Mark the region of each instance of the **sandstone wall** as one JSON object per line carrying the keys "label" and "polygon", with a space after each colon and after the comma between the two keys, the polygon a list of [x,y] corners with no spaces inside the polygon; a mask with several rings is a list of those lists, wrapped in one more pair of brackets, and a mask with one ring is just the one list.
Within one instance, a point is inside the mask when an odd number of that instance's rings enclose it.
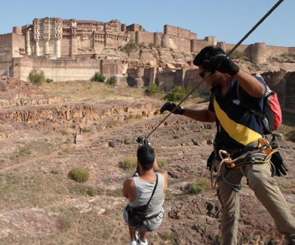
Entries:
{"label": "sandstone wall", "polygon": [[64,57],[68,57],[66,56],[70,57],[71,55],[71,50],[72,40],[67,38],[63,38],[61,41],[61,56]]}
{"label": "sandstone wall", "polygon": [[26,54],[25,51],[25,41],[22,35],[17,34],[13,33],[12,34],[12,57],[21,57]]}
{"label": "sandstone wall", "polygon": [[245,48],[245,53],[250,59],[250,61],[256,64],[258,64],[265,63],[270,56],[278,56],[284,54],[293,53],[294,52],[293,48],[283,47],[266,45],[265,43],[256,43],[250,45]]}
{"label": "sandstone wall", "polygon": [[[16,77],[26,80],[26,78],[33,67],[40,68],[45,72],[46,76],[57,81],[72,80],[83,78],[87,80],[93,75],[95,71],[101,71],[108,77],[118,74],[125,74],[127,68],[125,63],[123,70],[121,62],[115,61],[103,61],[103,64],[90,58],[97,57],[114,56],[116,50],[119,46],[123,46],[132,39],[139,44],[144,43],[148,46],[151,42],[155,47],[174,50],[180,52],[191,53],[196,53],[206,46],[217,44],[228,52],[236,45],[223,42],[218,43],[217,38],[212,36],[207,37],[203,40],[198,40],[197,35],[189,30],[165,24],[163,33],[157,32],[146,32],[141,25],[135,24],[127,27],[115,19],[107,23],[92,21],[63,20],[59,18],[45,18],[43,19],[35,19],[33,25],[28,25],[21,27],[14,27],[12,33],[8,34],[0,35],[0,74],[5,74],[8,68],[14,64],[19,65],[25,65],[22,67],[14,67],[11,70]],[[257,64],[265,62],[271,56],[286,54],[295,54],[295,47],[285,47],[269,46],[263,43],[257,43],[250,45],[240,45],[237,50],[245,52],[245,54],[252,62]],[[135,62],[129,64],[140,67],[151,66],[157,66],[157,60],[150,58],[142,59],[137,63],[138,56],[134,57]],[[48,60],[48,64],[44,61],[31,58],[12,61],[13,58],[19,58],[24,56],[30,57],[37,56],[58,60],[55,62]],[[169,63],[170,58],[162,57],[160,61]],[[149,57],[142,52],[142,58]],[[84,67],[83,63],[89,65],[89,67]],[[145,79],[143,83],[149,83]],[[41,66],[46,63],[45,68]],[[10,66],[7,62],[11,62]]]}
{"label": "sandstone wall", "polygon": [[27,81],[28,76],[33,68],[41,69],[44,73],[46,78],[54,79],[52,80],[57,81],[63,81],[86,80],[90,80],[93,76],[95,72],[101,72],[102,66],[106,73],[106,75],[111,74],[115,74],[117,68],[113,67],[109,63],[104,67],[100,61],[94,60],[81,61],[73,60],[53,60],[38,58],[32,58],[26,57],[24,58],[13,58],[13,76],[22,80]]}
{"label": "sandstone wall", "polygon": [[201,84],[202,79],[199,75],[199,71],[196,69],[190,69],[185,72],[183,81],[184,87],[185,87],[189,89],[193,89],[196,87],[197,87],[196,92],[202,94],[207,93],[210,91],[211,87],[205,82],[202,82]]}
{"label": "sandstone wall", "polygon": [[135,39],[136,43],[141,44],[141,43],[145,43],[145,45],[149,45],[150,43],[154,43],[154,33],[152,32],[145,32],[137,31],[135,34]]}
{"label": "sandstone wall", "polygon": [[[237,44],[230,44],[223,42],[218,44],[220,45],[221,49],[222,48],[227,52],[228,52]],[[244,45],[242,44],[238,46],[236,50],[243,52],[246,50],[249,45]]]}
{"label": "sandstone wall", "polygon": [[11,61],[12,57],[12,33],[8,33],[10,34],[6,34],[0,35],[0,62],[4,62]]}
{"label": "sandstone wall", "polygon": [[[287,73],[282,81],[282,85],[284,89],[284,95],[282,100],[283,102],[283,107],[284,111],[288,112],[295,113],[295,100],[294,96],[295,92],[295,88],[294,84],[295,78],[295,72],[289,72],[291,73]],[[294,124],[294,121],[293,122]]]}
{"label": "sandstone wall", "polygon": [[212,45],[209,41],[205,40],[192,40],[191,43],[192,43],[191,50],[192,53],[197,53],[202,49],[207,46]]}
{"label": "sandstone wall", "polygon": [[0,76],[11,76],[12,74],[12,64],[9,60],[9,62],[0,62]]}
{"label": "sandstone wall", "polygon": [[277,92],[278,96],[282,109],[284,113],[295,113],[295,96],[294,98],[295,88],[294,84],[295,78],[295,72],[288,72],[278,71],[278,72],[271,73],[273,72],[269,72],[262,74],[262,75],[267,83],[271,89]]}
{"label": "sandstone wall", "polygon": [[169,91],[175,87],[178,86],[183,86],[183,79],[185,71],[183,70],[179,70],[174,72],[170,71],[166,72],[162,72],[158,73],[155,80],[159,87],[160,87],[165,91]]}
{"label": "sandstone wall", "polygon": [[155,84],[156,74],[156,68],[154,67],[150,67],[152,68],[145,69],[144,72],[144,85],[147,86],[151,86],[154,82]]}
{"label": "sandstone wall", "polygon": [[205,82],[200,83],[202,80],[197,69],[191,69],[187,70],[180,70],[175,72],[171,71],[157,73],[155,77],[155,83],[165,91],[167,92],[176,87],[177,86],[181,86],[187,88],[191,90],[198,86],[198,89],[195,91],[202,94],[207,93],[208,93],[210,89],[210,86]]}
{"label": "sandstone wall", "polygon": [[197,39],[197,35],[189,30],[177,27],[168,25],[164,25],[164,37],[162,41],[162,45],[164,48],[168,48],[180,51],[181,52],[191,52],[191,45],[192,47],[191,40],[193,39]]}
{"label": "sandstone wall", "polygon": [[165,25],[164,28],[164,34],[166,34],[170,36],[175,36],[184,38],[189,39],[197,39],[197,34],[195,33],[193,33],[189,30],[178,27],[173,26],[169,25]]}

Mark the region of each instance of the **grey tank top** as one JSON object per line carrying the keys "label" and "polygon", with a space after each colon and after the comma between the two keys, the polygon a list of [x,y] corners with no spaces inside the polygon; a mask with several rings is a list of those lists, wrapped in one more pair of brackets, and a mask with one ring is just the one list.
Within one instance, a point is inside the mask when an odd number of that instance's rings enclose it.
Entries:
{"label": "grey tank top", "polygon": [[[129,205],[133,207],[141,206],[147,204],[148,201],[152,194],[153,189],[155,185],[155,182],[150,182],[143,180],[138,177],[133,177],[136,189],[136,199],[134,202],[130,202]],[[149,204],[147,213],[148,213],[147,217],[149,217],[157,214],[161,211],[163,211],[164,195],[163,190],[164,192],[164,178],[162,174],[159,173],[155,173],[158,175],[158,184],[156,188],[155,192]]]}

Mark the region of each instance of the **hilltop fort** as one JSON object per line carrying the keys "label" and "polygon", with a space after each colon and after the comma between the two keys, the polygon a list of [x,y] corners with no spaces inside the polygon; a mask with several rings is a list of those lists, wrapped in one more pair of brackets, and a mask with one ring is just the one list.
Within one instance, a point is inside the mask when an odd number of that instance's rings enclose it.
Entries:
{"label": "hilltop fort", "polygon": [[[142,68],[148,70],[130,71],[129,73],[138,76],[147,72],[152,79],[149,83],[154,82],[157,71],[167,68],[166,70],[180,70],[192,68],[190,62],[194,54],[207,45],[217,45],[228,51],[235,45],[217,41],[217,37],[208,36],[204,39],[198,39],[197,34],[179,27],[164,25],[164,32],[148,32],[139,24],[126,25],[117,20],[112,20],[107,23],[96,21],[54,18],[35,18],[33,22],[22,27],[13,27],[12,33],[0,35],[0,74],[14,77],[23,80],[27,80],[28,75],[33,68],[42,69],[47,77],[55,81],[78,80],[89,80],[96,72],[100,72],[107,77],[116,76],[128,76],[129,68]],[[265,62],[268,57],[284,54],[295,54],[295,47],[287,47],[269,46],[262,42],[249,45],[242,45],[238,48],[252,63],[259,64]],[[133,54],[120,52],[124,46],[130,42],[134,42],[141,47],[140,52]],[[172,57],[168,57],[166,50],[172,53]],[[134,62],[135,58],[142,62]],[[149,51],[145,51],[144,47],[149,48]],[[158,59],[157,55],[163,56]],[[183,56],[178,58],[174,56]]]}

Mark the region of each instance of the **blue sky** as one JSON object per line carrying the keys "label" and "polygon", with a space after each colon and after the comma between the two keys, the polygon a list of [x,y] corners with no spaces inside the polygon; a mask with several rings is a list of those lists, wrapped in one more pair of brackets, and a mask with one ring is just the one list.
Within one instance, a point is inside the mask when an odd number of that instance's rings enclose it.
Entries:
{"label": "blue sky", "polygon": [[[0,28],[0,34],[8,33],[12,31],[13,26],[22,26],[28,24],[32,24],[34,18],[55,17],[59,17],[63,19],[93,20],[107,22],[113,19],[117,19],[122,23],[128,25],[135,23],[142,25],[146,31],[155,32],[163,32],[163,26],[166,24],[180,27],[190,30],[198,35],[198,39],[202,39],[207,36],[216,36],[219,41],[224,41],[231,44],[236,44],[279,0],[176,0],[105,0],[13,0],[1,0]],[[295,0],[284,0],[280,5],[242,44],[250,44],[258,42],[263,42],[269,45],[291,47],[295,47]]]}

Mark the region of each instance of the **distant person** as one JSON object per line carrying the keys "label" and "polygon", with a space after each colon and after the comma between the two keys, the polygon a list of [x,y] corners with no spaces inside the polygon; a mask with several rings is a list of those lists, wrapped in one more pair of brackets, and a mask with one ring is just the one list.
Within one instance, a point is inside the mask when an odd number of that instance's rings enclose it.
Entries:
{"label": "distant person", "polygon": [[[157,162],[154,149],[150,146],[148,142],[144,141],[146,143],[138,148],[137,153],[138,168],[140,175],[127,178],[124,182],[122,192],[124,197],[128,198],[129,202],[124,209],[123,214],[124,220],[128,225],[128,215],[126,210],[127,206],[136,207],[147,204],[151,196],[152,197],[148,206],[146,219],[143,222],[138,228],[132,228],[129,224],[130,240],[130,244],[133,245],[139,244],[146,245],[148,244],[147,237],[147,233],[157,229],[162,223],[164,216],[164,211],[163,207],[165,195],[168,184],[168,175],[167,171],[160,169]],[[136,237],[136,231],[138,231],[140,236]],[[155,188],[154,194],[152,195],[154,189]]]}
{"label": "distant person", "polygon": [[[279,232],[285,236],[291,244],[295,244],[295,219],[279,188],[279,187],[272,175],[272,170],[281,171],[284,166],[283,161],[274,164],[267,158],[272,151],[269,143],[265,140],[262,120],[249,109],[251,103],[262,111],[263,98],[266,92],[266,85],[259,76],[252,75],[242,70],[230,59],[226,56],[224,51],[220,48],[212,46],[208,46],[201,50],[196,56],[193,63],[199,68],[199,75],[212,87],[210,95],[210,101],[208,109],[200,110],[195,110],[182,107],[170,102],[165,103],[159,111],[163,112],[167,110],[175,114],[184,115],[197,121],[217,123],[217,132],[214,144],[215,148],[208,162],[208,166],[210,170],[217,169],[217,173],[218,177],[216,181],[218,188],[217,192],[221,205],[221,224],[222,244],[227,245],[234,245],[238,244],[237,236],[238,230],[238,224],[240,216],[240,195],[241,181],[244,176],[248,179],[249,186],[254,192],[257,198],[268,211],[274,220]],[[232,159],[238,158],[243,165],[240,166],[223,164],[228,156]],[[242,104],[240,95],[244,98]]]}

